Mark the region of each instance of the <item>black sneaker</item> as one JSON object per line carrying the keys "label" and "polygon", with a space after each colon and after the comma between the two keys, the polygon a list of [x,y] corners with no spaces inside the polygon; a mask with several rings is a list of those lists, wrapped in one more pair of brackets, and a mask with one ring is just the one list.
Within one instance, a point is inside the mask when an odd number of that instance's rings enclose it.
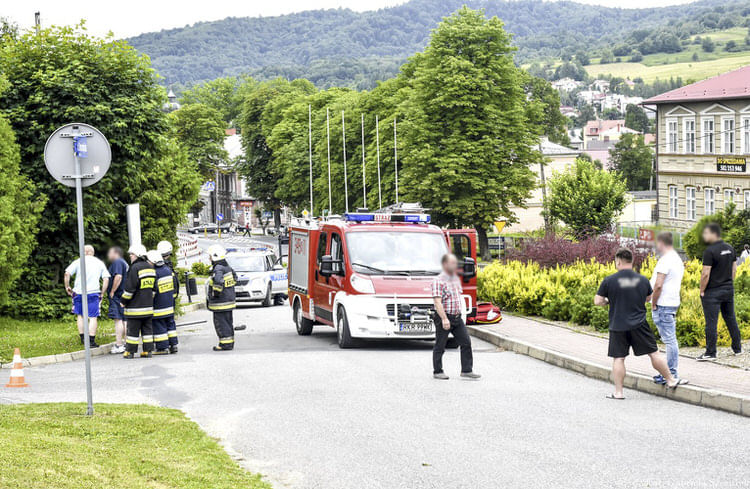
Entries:
{"label": "black sneaker", "polygon": [[697,362],[713,361],[717,358],[715,354],[709,354],[705,353],[696,358]]}
{"label": "black sneaker", "polygon": [[170,354],[177,354],[178,352],[178,347],[175,345],[171,346],[170,346],[169,350]]}

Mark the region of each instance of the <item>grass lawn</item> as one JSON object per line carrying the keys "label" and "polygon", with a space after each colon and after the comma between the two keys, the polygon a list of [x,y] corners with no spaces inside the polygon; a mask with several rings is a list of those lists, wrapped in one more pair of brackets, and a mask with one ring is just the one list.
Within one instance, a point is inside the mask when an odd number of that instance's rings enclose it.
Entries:
{"label": "grass lawn", "polygon": [[246,472],[237,465],[220,446],[182,413],[176,410],[144,405],[120,405],[96,404],[93,418],[85,417],[85,404],[55,404],[0,405],[0,488],[68,489],[99,488],[123,489],[154,488],[207,489],[234,488],[267,489],[271,486],[262,481],[259,475]]}
{"label": "grass lawn", "polygon": [[640,76],[646,82],[652,82],[657,79],[666,80],[672,77],[681,77],[685,81],[691,80],[698,81],[750,64],[750,52],[742,52],[740,53],[723,53],[721,58],[704,61],[697,61],[675,62],[650,66],[643,63],[626,62],[606,64],[594,64],[584,67],[591,76],[598,76],[602,74],[609,74],[620,77],[633,79]]}
{"label": "grass lawn", "polygon": [[[37,321],[17,320],[5,317],[0,317],[0,362],[5,363],[11,361],[14,348],[19,347],[23,358],[70,352],[83,349],[79,338],[74,316],[70,315],[67,319],[52,321]],[[114,341],[114,326],[112,320],[99,318],[99,325],[97,333],[97,342],[102,344]]]}
{"label": "grass lawn", "polygon": [[[681,77],[685,81],[698,81],[750,64],[750,49],[745,44],[745,37],[749,31],[744,26],[735,28],[701,34],[691,37],[691,42],[697,37],[709,37],[715,42],[715,50],[709,53],[702,50],[701,44],[690,44],[683,46],[683,50],[678,53],[657,53],[644,56],[642,62],[634,63],[628,61],[629,56],[622,57],[622,62],[601,65],[598,58],[592,58],[592,64],[584,67],[591,76],[607,74],[630,79],[641,77],[647,82],[652,82],[657,79],[666,80],[672,77]],[[724,47],[729,40],[735,41],[743,51],[737,52],[730,52],[724,51]],[[693,59],[694,54],[698,57],[697,61]]]}

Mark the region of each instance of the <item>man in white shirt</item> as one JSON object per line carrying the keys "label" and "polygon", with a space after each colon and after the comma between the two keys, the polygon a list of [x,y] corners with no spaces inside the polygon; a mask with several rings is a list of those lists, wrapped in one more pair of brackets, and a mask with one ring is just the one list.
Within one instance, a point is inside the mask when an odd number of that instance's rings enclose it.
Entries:
{"label": "man in white shirt", "polygon": [[[97,347],[95,338],[102,298],[107,289],[110,275],[105,264],[94,256],[95,251],[92,245],[86,245],[84,249],[86,264],[86,290],[83,289],[80,271],[80,259],[75,260],[65,269],[64,282],[66,292],[72,297],[73,303],[72,313],[77,315],[77,324],[81,343],[84,343],[82,297],[83,292],[87,294],[87,299],[89,323],[90,347]],[[70,276],[75,276],[73,288],[70,287]]]}
{"label": "man in white shirt", "polygon": [[[684,273],[684,263],[673,247],[673,237],[671,232],[660,232],[656,239],[656,248],[660,258],[655,266],[651,280],[653,290],[652,301],[652,318],[659,331],[661,339],[665,345],[668,366],[673,376],[678,379],[677,371],[679,356],[679,348],[676,336],[676,316],[680,303],[680,294],[681,284]],[[656,383],[663,384],[667,382],[660,374],[653,378]]]}

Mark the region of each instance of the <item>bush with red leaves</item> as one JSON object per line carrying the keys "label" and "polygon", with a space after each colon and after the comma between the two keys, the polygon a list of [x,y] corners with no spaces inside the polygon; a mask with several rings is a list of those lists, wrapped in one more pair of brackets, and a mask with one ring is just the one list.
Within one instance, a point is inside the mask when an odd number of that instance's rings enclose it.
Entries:
{"label": "bush with red leaves", "polygon": [[620,238],[616,236],[606,236],[592,237],[577,241],[562,237],[552,235],[538,239],[529,239],[524,241],[519,248],[509,250],[508,258],[514,260],[535,262],[544,267],[552,267],[556,265],[571,264],[579,260],[588,261],[593,258],[602,264],[611,263],[617,250],[622,247],[626,247],[632,251],[634,256],[634,265],[637,270],[649,253],[648,249],[637,247],[634,241],[621,242]]}

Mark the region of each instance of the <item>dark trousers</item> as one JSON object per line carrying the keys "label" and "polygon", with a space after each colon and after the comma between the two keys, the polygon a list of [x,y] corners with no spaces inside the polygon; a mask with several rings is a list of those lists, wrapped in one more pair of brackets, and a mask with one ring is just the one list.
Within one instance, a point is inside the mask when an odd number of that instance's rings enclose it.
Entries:
{"label": "dark trousers", "polygon": [[717,326],[719,314],[720,313],[725,322],[732,341],[732,349],[736,352],[741,352],[741,335],[735,315],[734,300],[734,291],[733,287],[720,287],[706,290],[704,295],[701,299],[705,318],[706,354],[716,355],[717,348]]}
{"label": "dark trousers", "polygon": [[154,317],[152,323],[153,327],[154,345],[157,350],[166,350],[169,346],[168,327],[170,318],[166,317],[160,317],[158,318]]}
{"label": "dark trousers", "polygon": [[433,350],[433,373],[439,373],[443,372],[442,359],[450,332],[451,332],[460,346],[461,368],[461,372],[464,373],[472,372],[473,366],[473,355],[471,347],[471,341],[466,327],[460,315],[447,315],[450,322],[450,331],[443,328],[442,321],[436,313],[434,319],[436,334],[435,344]]}
{"label": "dark trousers", "polygon": [[167,326],[168,338],[169,346],[177,346],[179,342],[178,339],[176,327],[176,323],[173,315],[167,319]]}
{"label": "dark trousers", "polygon": [[233,313],[231,309],[227,311],[214,311],[213,314],[214,324],[217,335],[219,339],[219,346],[224,349],[233,349],[234,343]]}
{"label": "dark trousers", "polygon": [[141,337],[143,345],[143,351],[148,352],[153,351],[154,347],[152,317],[142,318],[132,318],[128,317],[126,325],[126,351],[133,353],[138,352],[138,345],[139,337]]}

